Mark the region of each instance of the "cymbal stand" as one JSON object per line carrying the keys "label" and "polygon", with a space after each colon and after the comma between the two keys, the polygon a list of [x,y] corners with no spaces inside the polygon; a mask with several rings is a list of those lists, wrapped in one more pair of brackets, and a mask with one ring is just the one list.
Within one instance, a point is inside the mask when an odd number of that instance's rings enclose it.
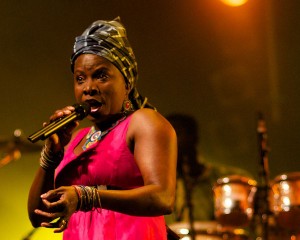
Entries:
{"label": "cymbal stand", "polygon": [[264,119],[261,113],[259,113],[258,120],[257,129],[259,157],[259,175],[257,191],[255,195],[254,202],[254,219],[259,222],[254,222],[256,231],[255,233],[259,239],[264,240],[268,240],[268,233],[269,225],[268,227],[270,213],[269,206],[269,173],[268,156],[269,150],[267,146],[267,133],[266,124]]}
{"label": "cymbal stand", "polygon": [[185,194],[187,206],[188,207],[190,230],[190,234],[191,240],[195,240],[194,218],[193,211],[193,206],[191,198],[192,191],[193,185],[192,186],[193,181],[191,176],[190,175],[190,167],[186,159],[184,159],[183,166],[182,165],[183,171],[183,181],[185,190]]}

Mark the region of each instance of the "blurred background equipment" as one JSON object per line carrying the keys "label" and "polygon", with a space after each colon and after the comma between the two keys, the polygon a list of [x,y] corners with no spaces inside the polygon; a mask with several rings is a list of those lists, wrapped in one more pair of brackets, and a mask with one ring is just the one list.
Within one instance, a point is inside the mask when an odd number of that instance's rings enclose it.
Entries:
{"label": "blurred background equipment", "polygon": [[[218,178],[212,187],[214,203],[214,215],[215,219],[207,219],[208,221],[201,221],[197,212],[199,206],[206,209],[207,205],[203,204],[201,199],[210,199],[210,192],[202,193],[202,195],[196,194],[198,190],[211,183],[207,182],[200,182],[199,179],[204,178],[206,172],[199,172],[196,176],[194,170],[200,162],[191,161],[190,157],[195,155],[187,155],[195,152],[193,147],[198,138],[197,133],[196,123],[191,116],[179,114],[172,114],[167,117],[174,127],[177,133],[178,141],[178,169],[184,168],[182,173],[179,171],[176,197],[175,214],[180,210],[174,222],[170,222],[170,228],[178,234],[182,240],[192,240],[211,239],[222,240],[226,239],[239,240],[243,239],[248,240],[295,240],[300,239],[300,172],[290,172],[278,175],[272,180],[270,180],[269,163],[268,155],[270,151],[267,141],[267,132],[266,123],[261,112],[258,115],[257,128],[259,161],[257,165],[259,177],[257,181],[246,176],[236,174]],[[183,195],[187,203],[184,205],[177,205],[178,200],[182,197],[178,193],[178,189],[182,190],[180,186],[180,174],[182,174],[186,183],[183,188],[187,194]],[[183,210],[179,206],[185,206],[189,214],[184,218]],[[185,158],[180,158],[183,153]]]}
{"label": "blurred background equipment", "polygon": [[22,130],[20,129],[15,129],[13,133],[13,136],[9,137],[0,137],[0,148],[2,153],[2,157],[0,161],[0,168],[3,167],[13,161],[20,159],[23,153],[28,153],[38,151],[42,148],[38,145],[34,145],[29,142],[23,134]]}
{"label": "blurred background equipment", "polygon": [[295,240],[300,239],[300,172],[290,172],[281,174],[275,177],[271,183],[270,208],[274,215],[277,226],[277,230],[275,233],[282,237],[280,239],[286,239]]}

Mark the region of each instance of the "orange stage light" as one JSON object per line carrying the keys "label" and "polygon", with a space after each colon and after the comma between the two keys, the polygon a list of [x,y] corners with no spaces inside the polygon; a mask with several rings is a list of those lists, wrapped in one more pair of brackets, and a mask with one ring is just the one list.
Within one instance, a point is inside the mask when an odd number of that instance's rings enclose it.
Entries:
{"label": "orange stage light", "polygon": [[221,0],[224,4],[234,7],[240,6],[246,3],[248,0]]}

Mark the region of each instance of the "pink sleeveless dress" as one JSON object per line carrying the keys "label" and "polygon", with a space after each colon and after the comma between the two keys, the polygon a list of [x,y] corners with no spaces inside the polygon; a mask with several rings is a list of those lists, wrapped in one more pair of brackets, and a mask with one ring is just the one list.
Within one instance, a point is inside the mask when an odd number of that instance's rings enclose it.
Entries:
{"label": "pink sleeveless dress", "polygon": [[[99,185],[104,185],[114,187],[118,189],[131,189],[143,186],[143,180],[140,172],[137,166],[133,155],[128,148],[126,142],[126,135],[129,123],[132,115],[131,115],[121,122],[99,141],[78,156],[74,154],[74,149],[88,132],[90,128],[85,128],[80,131],[70,144],[65,153],[64,158],[56,171],[56,179],[55,181],[56,187],[72,185],[86,185],[90,186]],[[69,220],[68,227],[64,232],[63,237],[64,240],[166,240],[167,236],[165,222],[163,216],[153,217],[148,217],[132,216],[109,210],[103,209],[99,211],[96,210],[88,212],[79,211],[73,214]]]}

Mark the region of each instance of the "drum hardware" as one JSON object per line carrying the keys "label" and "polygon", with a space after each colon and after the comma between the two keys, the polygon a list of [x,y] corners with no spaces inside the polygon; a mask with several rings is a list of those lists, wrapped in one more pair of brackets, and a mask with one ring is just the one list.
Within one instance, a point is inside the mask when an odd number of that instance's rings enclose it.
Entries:
{"label": "drum hardware", "polygon": [[268,240],[269,224],[270,209],[269,204],[269,193],[270,189],[269,178],[269,168],[268,157],[269,149],[267,145],[267,132],[266,123],[263,117],[262,113],[258,113],[257,130],[258,143],[259,161],[259,177],[257,189],[254,200],[254,213],[252,225],[254,234],[258,238],[262,240]]}
{"label": "drum hardware", "polygon": [[189,220],[190,230],[189,234],[191,238],[191,240],[195,240],[196,233],[195,232],[194,223],[193,206],[191,197],[193,185],[193,181],[190,175],[190,166],[188,162],[188,156],[184,155],[186,156],[183,156],[182,170],[183,176],[183,180],[185,191],[185,196],[188,209],[188,214]]}

